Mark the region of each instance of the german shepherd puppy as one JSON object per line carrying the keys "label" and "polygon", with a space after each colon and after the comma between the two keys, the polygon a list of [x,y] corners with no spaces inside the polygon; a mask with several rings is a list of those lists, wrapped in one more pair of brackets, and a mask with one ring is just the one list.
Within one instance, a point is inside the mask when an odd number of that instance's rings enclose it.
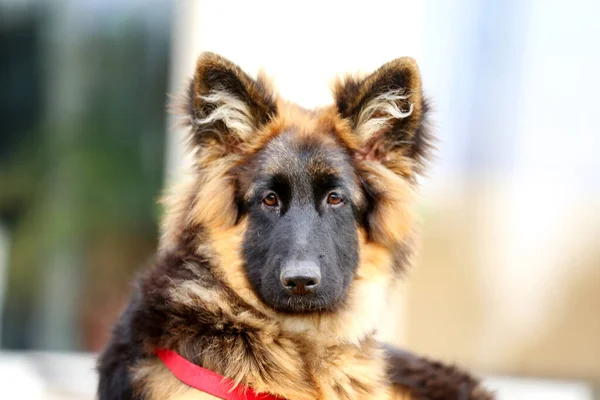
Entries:
{"label": "german shepherd puppy", "polygon": [[190,128],[189,143],[195,162],[188,181],[167,196],[163,232],[155,264],[139,278],[134,295],[115,327],[112,338],[99,360],[99,400],[148,400],[216,398],[181,383],[154,353],[157,348],[172,349],[189,361],[255,390],[291,400],[326,399],[492,399],[475,378],[457,369],[382,345],[376,338],[378,325],[386,310],[386,297],[396,277],[410,265],[415,235],[413,207],[417,176],[422,170],[432,141],[427,125],[428,106],[422,94],[420,74],[414,59],[402,58],[389,62],[367,77],[344,76],[333,84],[334,105],[310,111],[279,98],[263,76],[253,79],[233,63],[215,54],[201,54],[185,102],[185,116]]}

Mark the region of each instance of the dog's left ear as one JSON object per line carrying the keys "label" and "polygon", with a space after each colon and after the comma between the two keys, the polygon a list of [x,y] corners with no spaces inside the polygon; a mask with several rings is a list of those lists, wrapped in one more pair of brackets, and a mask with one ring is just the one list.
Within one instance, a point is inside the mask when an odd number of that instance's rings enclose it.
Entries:
{"label": "dog's left ear", "polygon": [[349,75],[334,82],[333,92],[337,108],[341,116],[348,120],[360,144],[360,149],[356,155],[359,159],[379,162],[397,174],[405,176],[420,172],[425,162],[430,144],[430,139],[426,124],[427,104],[423,98],[420,74],[417,64],[412,58],[404,57],[387,63],[370,75],[361,79]]}

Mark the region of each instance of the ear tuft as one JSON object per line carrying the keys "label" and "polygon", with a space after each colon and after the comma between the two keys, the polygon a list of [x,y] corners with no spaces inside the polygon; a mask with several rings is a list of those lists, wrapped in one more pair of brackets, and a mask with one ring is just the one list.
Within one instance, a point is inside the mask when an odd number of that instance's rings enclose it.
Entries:
{"label": "ear tuft", "polygon": [[362,108],[358,114],[356,124],[356,133],[365,141],[367,141],[387,127],[392,123],[394,119],[403,119],[408,117],[413,113],[414,104],[409,101],[410,95],[406,94],[406,89],[393,89],[380,94],[371,100]]}
{"label": "ear tuft", "polygon": [[256,79],[252,79],[236,65],[221,56],[208,52],[202,54],[197,61],[195,74],[190,86],[188,96],[188,109],[189,120],[192,127],[194,143],[202,145],[210,140],[234,150],[249,140],[255,132],[265,124],[277,113],[276,102],[276,96],[267,83],[262,75]]}

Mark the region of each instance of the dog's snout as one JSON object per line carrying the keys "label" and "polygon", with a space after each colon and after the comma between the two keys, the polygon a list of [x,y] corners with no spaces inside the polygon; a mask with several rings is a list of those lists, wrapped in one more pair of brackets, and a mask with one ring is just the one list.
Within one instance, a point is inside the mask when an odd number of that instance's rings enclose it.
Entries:
{"label": "dog's snout", "polygon": [[285,264],[281,271],[280,278],[281,283],[288,292],[294,295],[304,295],[314,292],[321,282],[321,272],[319,267],[315,262],[309,261],[293,261]]}

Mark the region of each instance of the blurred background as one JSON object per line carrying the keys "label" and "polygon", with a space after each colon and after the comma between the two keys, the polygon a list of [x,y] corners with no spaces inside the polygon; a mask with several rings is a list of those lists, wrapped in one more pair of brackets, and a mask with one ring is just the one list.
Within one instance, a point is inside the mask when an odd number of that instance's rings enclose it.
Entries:
{"label": "blurred background", "polygon": [[429,356],[462,365],[483,376],[502,399],[600,400],[600,121],[597,117],[600,91],[599,2],[544,0],[475,1],[251,2],[184,0],[0,0],[0,399],[92,399],[95,390],[94,357],[106,341],[109,328],[129,295],[131,279],[154,253],[161,210],[155,203],[163,187],[181,174],[188,161],[183,152],[183,133],[165,110],[170,96],[182,92],[201,50],[220,52],[253,75],[262,66],[274,79],[282,95],[309,108],[331,102],[327,84],[339,72],[370,71],[398,56],[410,55],[420,63],[426,92],[434,102],[438,152],[424,183],[419,211],[423,234],[419,261],[398,288],[383,334],[387,340]]}

